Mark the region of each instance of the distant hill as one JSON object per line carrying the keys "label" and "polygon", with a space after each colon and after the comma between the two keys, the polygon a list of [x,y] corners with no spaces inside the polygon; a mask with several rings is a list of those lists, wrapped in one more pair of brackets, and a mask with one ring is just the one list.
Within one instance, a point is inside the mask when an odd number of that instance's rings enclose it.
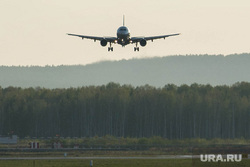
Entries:
{"label": "distant hill", "polygon": [[37,66],[25,67],[10,66],[12,67],[2,66],[0,68],[0,86],[4,88],[10,86],[21,87],[25,88],[30,87],[60,88],[77,87],[92,85],[101,85],[113,82],[123,84],[129,84],[136,86],[148,84],[157,87],[161,87],[167,84],[172,83],[177,85],[197,83],[200,84],[223,85],[230,85],[238,82],[245,81],[250,82],[250,54],[236,54],[227,56],[219,55],[200,55],[178,56],[173,56],[138,59],[115,61],[106,61],[83,66],[84,65],[62,66],[51,66],[41,67]]}

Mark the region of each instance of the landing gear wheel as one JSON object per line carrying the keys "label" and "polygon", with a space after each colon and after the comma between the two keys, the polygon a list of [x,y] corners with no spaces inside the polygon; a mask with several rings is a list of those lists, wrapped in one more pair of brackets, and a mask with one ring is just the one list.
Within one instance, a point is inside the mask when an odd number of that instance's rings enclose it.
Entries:
{"label": "landing gear wheel", "polygon": [[108,47],[108,51],[113,51],[113,47]]}
{"label": "landing gear wheel", "polygon": [[134,47],[134,51],[139,51],[139,47]]}

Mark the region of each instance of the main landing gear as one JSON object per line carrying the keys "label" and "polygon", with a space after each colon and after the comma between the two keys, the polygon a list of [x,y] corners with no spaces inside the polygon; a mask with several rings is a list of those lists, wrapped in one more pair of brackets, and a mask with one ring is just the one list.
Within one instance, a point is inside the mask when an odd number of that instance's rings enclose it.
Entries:
{"label": "main landing gear", "polygon": [[134,51],[139,51],[139,47],[134,47]]}
{"label": "main landing gear", "polygon": [[108,51],[113,51],[113,47],[111,45],[112,45],[110,41],[110,46],[109,48],[108,46]]}
{"label": "main landing gear", "polygon": [[139,51],[139,47],[137,47],[138,45],[138,43],[136,43],[136,47],[134,47],[134,51]]}

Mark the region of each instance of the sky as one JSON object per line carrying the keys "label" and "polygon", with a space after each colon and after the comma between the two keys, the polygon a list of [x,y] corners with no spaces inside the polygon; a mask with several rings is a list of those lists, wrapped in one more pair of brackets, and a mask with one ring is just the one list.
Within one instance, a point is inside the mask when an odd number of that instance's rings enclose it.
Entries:
{"label": "sky", "polygon": [[[105,60],[117,60],[137,58],[157,57],[176,55],[203,54],[220,54],[227,55],[237,53],[250,53],[250,0],[137,0],[69,0],[0,0],[0,65],[9,66],[30,66],[37,65],[41,66],[52,65],[71,65],[80,64],[84,65]],[[165,35],[175,33],[181,33],[181,35],[148,42],[146,47],[140,47],[140,52],[133,52],[134,45],[128,45],[124,48],[120,45],[113,45],[115,52],[108,52],[106,47],[101,47],[100,42],[66,35],[68,33],[98,36],[116,36],[116,31],[122,24],[122,18],[125,14],[125,24],[130,30],[131,36],[144,36]]]}

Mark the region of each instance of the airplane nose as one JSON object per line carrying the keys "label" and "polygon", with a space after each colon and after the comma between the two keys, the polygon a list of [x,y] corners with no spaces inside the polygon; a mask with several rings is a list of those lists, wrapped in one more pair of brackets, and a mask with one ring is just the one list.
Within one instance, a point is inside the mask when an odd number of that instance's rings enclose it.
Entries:
{"label": "airplane nose", "polygon": [[121,36],[126,36],[128,34],[125,32],[119,32],[118,34]]}

